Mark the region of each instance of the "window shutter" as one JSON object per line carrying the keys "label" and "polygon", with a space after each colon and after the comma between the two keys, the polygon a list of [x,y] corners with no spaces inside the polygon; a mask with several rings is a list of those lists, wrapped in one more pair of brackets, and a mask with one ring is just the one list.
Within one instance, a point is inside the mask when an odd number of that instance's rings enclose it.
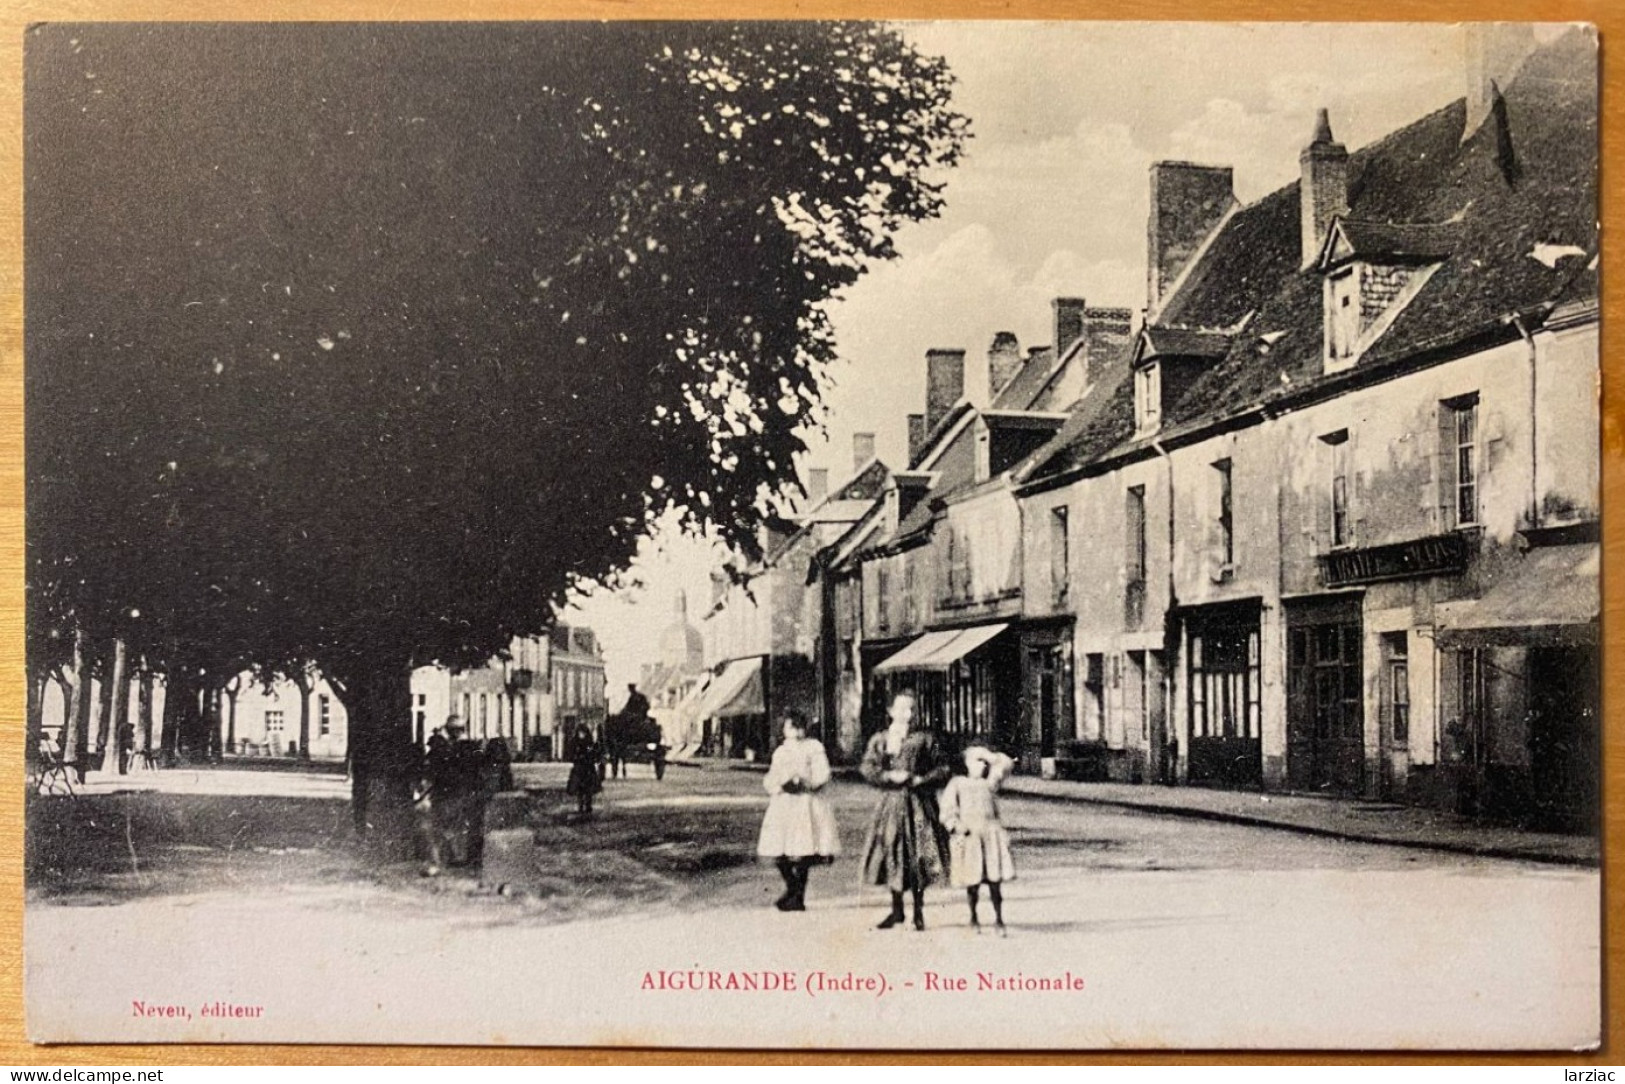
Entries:
{"label": "window shutter", "polygon": [[1349,543],[1354,546],[1366,545],[1365,531],[1368,485],[1368,473],[1361,457],[1357,430],[1350,428],[1346,461],[1352,477],[1348,483],[1350,487],[1349,528]]}
{"label": "window shutter", "polygon": [[1331,551],[1333,536],[1332,511],[1334,470],[1337,461],[1336,448],[1317,438],[1314,442],[1312,461],[1316,476],[1314,484],[1308,488],[1315,506],[1312,521],[1314,525],[1313,553],[1322,554]]}

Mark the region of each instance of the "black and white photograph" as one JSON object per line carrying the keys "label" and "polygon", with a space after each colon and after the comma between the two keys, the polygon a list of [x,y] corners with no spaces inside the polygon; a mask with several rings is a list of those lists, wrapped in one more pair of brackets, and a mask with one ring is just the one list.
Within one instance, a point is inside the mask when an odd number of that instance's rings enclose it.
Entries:
{"label": "black and white photograph", "polygon": [[23,995],[30,1042],[986,1050],[1595,1050],[1603,1032],[1598,32],[1586,24],[837,21],[68,22],[31,25],[23,41],[23,297],[27,680]]}

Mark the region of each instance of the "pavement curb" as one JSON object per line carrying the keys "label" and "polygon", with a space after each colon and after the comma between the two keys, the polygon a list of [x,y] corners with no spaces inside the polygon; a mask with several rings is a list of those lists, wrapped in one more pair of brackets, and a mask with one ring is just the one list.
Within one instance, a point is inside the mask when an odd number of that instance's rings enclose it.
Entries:
{"label": "pavement curb", "polygon": [[1085,803],[1153,814],[1273,829],[1344,841],[1459,854],[1475,857],[1535,862],[1581,868],[1600,869],[1599,859],[1526,850],[1510,847],[1384,836],[1312,825],[1297,824],[1239,813],[1149,802],[1134,802],[1094,796],[1050,794],[1007,787],[1004,792],[1038,800],[1061,803]]}

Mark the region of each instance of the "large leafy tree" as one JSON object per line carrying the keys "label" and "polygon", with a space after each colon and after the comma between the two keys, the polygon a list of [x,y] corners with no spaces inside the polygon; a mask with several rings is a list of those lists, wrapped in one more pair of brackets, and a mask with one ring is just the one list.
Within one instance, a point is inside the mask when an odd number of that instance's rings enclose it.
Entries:
{"label": "large leafy tree", "polygon": [[408,724],[405,675],[414,664],[474,662],[543,627],[572,585],[622,569],[651,518],[673,509],[748,552],[818,412],[825,365],[835,351],[823,305],[891,249],[898,225],[932,215],[967,132],[950,105],[951,73],[875,23],[45,26],[30,31],[26,53],[27,442],[30,635],[37,670],[56,662],[78,636],[125,639],[140,656],[177,675],[255,665],[270,673],[318,664],[345,692],[362,779],[387,776]]}

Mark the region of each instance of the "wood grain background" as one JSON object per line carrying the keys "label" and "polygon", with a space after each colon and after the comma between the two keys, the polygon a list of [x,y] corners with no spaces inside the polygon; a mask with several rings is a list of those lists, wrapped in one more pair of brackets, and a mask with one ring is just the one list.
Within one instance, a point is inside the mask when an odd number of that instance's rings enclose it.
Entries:
{"label": "wood grain background", "polygon": [[[0,3],[0,1063],[13,1065],[510,1064],[920,1063],[960,1062],[1241,1064],[1618,1063],[1625,1058],[1625,1012],[1618,1011],[1625,964],[1625,909],[1621,909],[1625,806],[1618,800],[1625,783],[1625,662],[1619,631],[1625,596],[1619,576],[1625,544],[1625,433],[1621,417],[1621,337],[1613,323],[1625,313],[1625,287],[1613,272],[1619,249],[1616,233],[1624,224],[1617,180],[1625,166],[1625,105],[1620,100],[1625,4],[1617,0],[1369,0],[1097,0],[1085,4],[1048,0],[578,0],[328,0],[5,0]],[[1596,1053],[1575,1055],[1373,1054],[1038,1053],[990,1054],[740,1051],[370,1046],[32,1046],[23,1035],[21,936],[23,920],[22,816],[25,689],[23,657],[22,124],[22,51],[25,27],[42,21],[626,19],[735,17],[1328,21],[1477,20],[1593,22],[1600,28],[1603,64],[1603,410],[1605,710],[1604,1046]]]}

